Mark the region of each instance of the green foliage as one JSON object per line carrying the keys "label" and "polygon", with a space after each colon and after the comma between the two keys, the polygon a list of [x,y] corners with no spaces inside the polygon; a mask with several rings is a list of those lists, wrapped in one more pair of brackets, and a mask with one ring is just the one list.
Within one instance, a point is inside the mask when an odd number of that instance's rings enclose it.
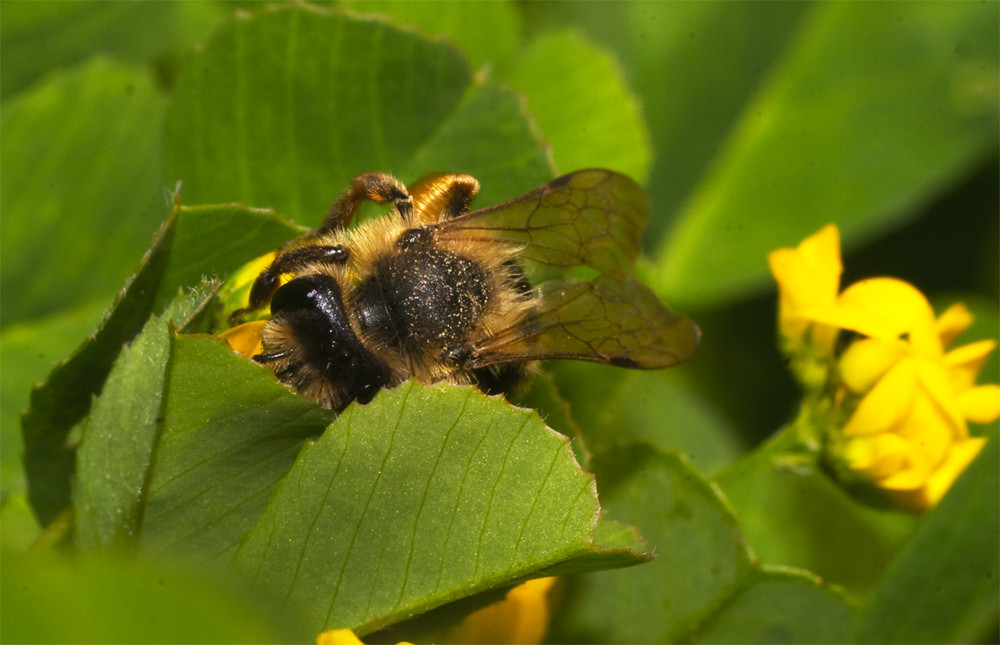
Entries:
{"label": "green foliage", "polygon": [[[766,294],[766,254],[834,221],[861,270],[901,275],[926,288],[938,308],[967,293],[978,323],[962,340],[997,336],[997,158],[1000,19],[996,3],[509,3],[349,2],[331,7],[306,4],[8,2],[0,26],[1,167],[0,462],[5,639],[12,641],[154,641],[279,642],[312,640],[322,628],[348,626],[367,634],[438,606],[461,613],[529,577],[567,575],[549,638],[576,642],[891,642],[983,640],[997,630],[997,442],[995,438],[938,507],[921,520],[864,507],[837,487],[788,437],[746,450],[794,415],[795,400],[774,345],[773,293]],[[482,182],[477,206],[495,205],[584,166],[611,167],[644,183],[653,209],[640,266],[645,282],[702,324],[703,346],[693,363],[662,374],[575,364],[555,365],[522,400],[542,416],[465,388],[404,385],[337,417],[306,402],[216,339],[192,334],[218,312],[211,296],[219,278],[320,222],[328,205],[354,174],[388,170],[407,183],[434,171],[467,172]],[[75,563],[21,556],[42,526],[51,527],[39,544],[62,540],[78,552]],[[994,357],[984,380],[998,380]],[[56,622],[51,607],[74,612]]]}
{"label": "green foliage", "polygon": [[[770,249],[789,246],[830,221],[836,221],[848,241],[886,227],[974,162],[994,151],[997,132],[997,5],[946,5],[939,3],[912,5],[902,12],[888,4],[831,4],[815,8],[780,64],[775,66],[767,86],[755,95],[731,133],[725,150],[680,213],[674,234],[661,249],[659,271],[663,291],[686,303],[726,297],[762,281],[767,272],[762,260]],[[768,215],[747,217],[749,203],[755,213]]]}

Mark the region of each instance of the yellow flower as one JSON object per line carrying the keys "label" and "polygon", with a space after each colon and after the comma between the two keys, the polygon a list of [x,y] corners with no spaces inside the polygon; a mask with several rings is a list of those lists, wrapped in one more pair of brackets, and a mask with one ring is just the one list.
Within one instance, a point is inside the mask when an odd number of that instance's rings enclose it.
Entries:
{"label": "yellow flower", "polygon": [[[457,624],[438,634],[435,638],[435,643],[541,643],[547,631],[550,615],[550,599],[558,578],[546,577],[531,580],[511,588],[503,599],[474,611],[466,616]],[[350,629],[336,629],[321,633],[317,638],[317,645],[364,645]]]}
{"label": "yellow flower", "polygon": [[[840,271],[839,234],[829,225],[794,249],[782,249],[772,254],[769,260],[780,290],[779,330],[793,370],[807,389],[807,406],[815,424],[826,429],[825,445],[844,480],[874,487],[899,508],[918,513],[936,504],[986,441],[969,435],[968,422],[985,423],[1000,418],[1000,385],[976,386],[975,379],[996,343],[988,339],[948,351],[953,340],[972,323],[972,316],[962,304],[954,305],[937,318],[924,295],[908,283],[887,277],[860,281],[837,294]],[[839,352],[836,342],[841,331],[850,331],[857,337]]]}

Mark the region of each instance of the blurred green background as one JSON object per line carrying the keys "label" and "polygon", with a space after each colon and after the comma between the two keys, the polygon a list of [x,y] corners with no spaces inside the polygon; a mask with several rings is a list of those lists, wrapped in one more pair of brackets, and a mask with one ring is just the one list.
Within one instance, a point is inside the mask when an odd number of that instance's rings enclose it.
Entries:
{"label": "blurred green background", "polygon": [[[606,166],[629,174],[645,185],[653,208],[640,274],[670,305],[699,321],[705,336],[697,358],[670,374],[595,373],[593,365],[553,367],[559,386],[579,384],[575,415],[596,421],[610,435],[625,426],[642,435],[643,421],[665,412],[685,420],[666,441],[686,453],[703,473],[712,474],[786,423],[795,412],[797,393],[775,347],[775,293],[765,265],[768,251],[794,244],[829,221],[840,225],[845,243],[845,284],[874,275],[899,276],[926,292],[939,311],[956,298],[967,301],[978,320],[962,340],[997,337],[1000,290],[1000,106],[1000,4],[967,2],[865,3],[598,2],[450,3],[350,2],[351,12],[389,14],[396,23],[454,44],[466,61],[472,81],[510,88],[530,115],[540,150],[510,173],[512,185],[486,184],[479,205],[504,200],[555,175],[588,166]],[[374,156],[362,151],[296,172],[275,149],[258,149],[250,174],[232,183],[179,172],[195,154],[187,127],[197,121],[199,101],[226,99],[190,81],[205,45],[264,4],[220,2],[6,2],[0,6],[0,456],[5,546],[25,545],[35,530],[24,509],[18,413],[27,407],[29,389],[83,341],[137,265],[178,188],[187,201],[239,201],[276,210],[301,224],[313,225],[353,173],[375,169],[351,165]],[[287,204],[269,195],[262,173],[273,153],[272,182],[298,181],[309,189]],[[467,139],[468,156],[490,176],[490,150]],[[1000,371],[995,353],[979,380],[997,383]],[[219,165],[219,175],[241,165],[237,149]],[[431,86],[419,85],[394,91],[433,95]],[[330,90],[356,101],[355,87]],[[300,146],[317,134],[297,133]]]}

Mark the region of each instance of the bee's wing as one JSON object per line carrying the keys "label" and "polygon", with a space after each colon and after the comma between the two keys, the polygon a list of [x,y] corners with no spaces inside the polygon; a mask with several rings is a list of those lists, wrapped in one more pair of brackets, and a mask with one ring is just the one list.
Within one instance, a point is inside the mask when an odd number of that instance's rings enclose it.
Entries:
{"label": "bee's wing", "polygon": [[538,278],[546,279],[562,276],[562,268],[586,265],[601,273],[622,277],[629,272],[638,254],[640,236],[648,218],[648,204],[643,189],[627,176],[603,169],[587,169],[568,174],[511,201],[446,220],[433,226],[441,239],[478,239],[509,244],[519,249],[518,260],[531,265],[523,267]]}
{"label": "bee's wing", "polygon": [[477,358],[474,367],[512,361],[558,358],[585,360],[632,368],[655,369],[672,366],[689,358],[698,346],[700,330],[689,318],[670,312],[650,289],[633,278],[618,279],[603,274],[592,282],[549,282],[542,285],[539,306],[518,323],[487,338],[474,347]]}

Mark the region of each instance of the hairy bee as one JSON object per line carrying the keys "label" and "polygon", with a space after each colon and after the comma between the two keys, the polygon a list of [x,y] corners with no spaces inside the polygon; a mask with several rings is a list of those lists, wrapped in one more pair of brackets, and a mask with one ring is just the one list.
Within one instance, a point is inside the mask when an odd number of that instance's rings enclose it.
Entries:
{"label": "hairy bee", "polygon": [[[331,206],[322,227],[281,247],[251,285],[248,306],[233,315],[234,321],[269,308],[269,319],[241,324],[222,335],[309,400],[338,411],[355,400],[365,404],[382,388],[393,388],[408,379],[476,385],[488,393],[509,393],[525,380],[534,361],[552,358],[584,359],[622,367],[650,369],[667,367],[689,358],[698,344],[699,330],[689,319],[670,312],[647,287],[627,275],[634,262],[648,211],[643,190],[631,179],[608,170],[592,169],[575,172],[504,204],[469,212],[480,185],[471,175],[442,174],[424,178],[409,190],[388,174],[369,173],[358,176]],[[394,205],[391,212],[348,228],[365,200]]]}

